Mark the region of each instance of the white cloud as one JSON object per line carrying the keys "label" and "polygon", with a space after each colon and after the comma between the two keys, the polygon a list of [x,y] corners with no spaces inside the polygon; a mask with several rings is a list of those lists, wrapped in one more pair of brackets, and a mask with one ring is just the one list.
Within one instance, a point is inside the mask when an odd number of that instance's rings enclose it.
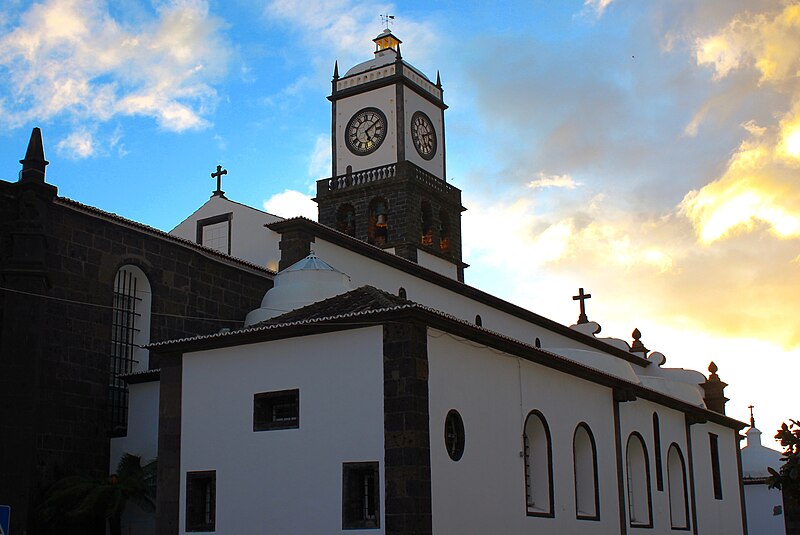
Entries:
{"label": "white cloud", "polygon": [[574,189],[582,184],[578,182],[575,182],[571,176],[566,174],[562,175],[547,175],[543,172],[539,171],[538,178],[528,183],[528,187],[533,189],[552,188],[557,188]]}
{"label": "white cloud", "polygon": [[320,135],[316,138],[314,147],[309,158],[308,171],[309,176],[314,179],[324,178],[330,176],[331,170],[331,146],[329,136],[324,135]]}
{"label": "white cloud", "polygon": [[[394,7],[391,3],[376,4],[365,2],[346,2],[342,0],[274,0],[267,5],[264,12],[267,18],[287,23],[303,32],[309,47],[317,50],[321,47],[332,52],[338,58],[341,69],[370,57],[371,41],[381,32],[381,23],[379,13],[394,12]],[[435,48],[438,34],[430,24],[403,17],[396,16],[393,31],[403,40],[402,51],[404,56],[413,58],[423,66]],[[332,64],[324,68],[333,68]]]}
{"label": "white cloud", "polygon": [[95,154],[95,145],[92,132],[85,129],[79,129],[69,134],[67,137],[59,141],[56,146],[58,153],[73,159],[78,159],[90,157]]}
{"label": "white cloud", "polygon": [[267,212],[283,217],[289,218],[298,216],[302,216],[316,221],[318,216],[317,205],[307,194],[294,190],[287,189],[282,192],[276,194],[264,201],[263,206]]}
{"label": "white cloud", "polygon": [[216,90],[209,84],[225,72],[230,47],[221,36],[223,22],[209,14],[207,2],[199,0],[175,0],[158,4],[154,18],[143,22],[140,27],[123,26],[110,15],[103,0],[50,0],[33,6],[21,15],[19,25],[0,37],[0,69],[7,81],[5,95],[0,91],[0,113],[7,124],[16,127],[32,120],[44,120],[64,114],[74,115],[83,120],[107,121],[116,115],[139,115],[154,118],[163,129],[175,131],[202,128],[210,124],[206,117],[216,103]]}
{"label": "white cloud", "polygon": [[601,17],[604,13],[604,12],[613,1],[614,0],[584,0],[584,7],[593,11],[597,17]]}

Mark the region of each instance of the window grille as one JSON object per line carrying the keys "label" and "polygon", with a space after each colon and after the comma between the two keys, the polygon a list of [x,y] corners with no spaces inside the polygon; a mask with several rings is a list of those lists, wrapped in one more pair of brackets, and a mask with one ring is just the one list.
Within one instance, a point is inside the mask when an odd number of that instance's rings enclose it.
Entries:
{"label": "window grille", "polygon": [[185,526],[186,532],[204,532],[215,531],[216,503],[216,471],[186,472],[186,503]]}
{"label": "window grille", "polygon": [[526,504],[528,508],[532,508],[534,506],[534,502],[532,488],[531,470],[530,447],[529,440],[527,434],[523,434],[524,458],[524,468],[526,496]]}
{"label": "window grille", "polygon": [[378,462],[343,462],[342,517],[342,529],[376,529],[380,527],[380,494]]}
{"label": "window grille", "polygon": [[119,377],[123,374],[132,373],[135,361],[135,345],[134,340],[139,330],[138,326],[140,315],[137,310],[141,298],[137,296],[137,276],[130,271],[123,268],[116,275],[114,285],[112,319],[111,351],[109,392],[110,426],[112,432],[127,428],[128,388],[126,382]]}
{"label": "window grille", "polygon": [[253,425],[253,431],[275,430],[282,429],[299,429],[299,389],[258,393],[254,394]]}

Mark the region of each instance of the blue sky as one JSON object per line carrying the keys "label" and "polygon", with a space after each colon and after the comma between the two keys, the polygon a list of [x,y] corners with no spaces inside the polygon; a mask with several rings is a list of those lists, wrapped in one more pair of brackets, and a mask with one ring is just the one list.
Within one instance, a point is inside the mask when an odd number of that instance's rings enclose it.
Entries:
{"label": "blue sky", "polygon": [[382,30],[379,13],[395,14],[394,33],[403,40],[403,56],[433,79],[440,70],[446,104],[448,180],[464,191],[464,245],[467,282],[569,325],[578,314],[571,297],[581,285],[594,295],[587,309],[608,336],[624,338],[637,326],[647,347],[665,353],[670,365],[704,369],[714,359],[729,386],[729,413],[744,420],[752,402],[766,434],[800,410],[775,394],[771,384],[780,375],[800,372],[800,334],[795,317],[800,291],[800,186],[800,4],[781,0],[655,0],[647,3],[619,0],[506,2],[499,7],[485,2],[406,2],[398,4],[329,0],[255,2],[51,0],[39,3],[11,0],[0,9],[0,179],[15,180],[32,126],[43,128],[49,179],[63,195],[168,231],[205,201],[216,185],[209,175],[219,163],[229,170],[222,186],[229,198],[285,216],[313,213],[314,180],[328,176],[330,165],[330,79],[336,59],[342,71],[372,56],[372,38]]}

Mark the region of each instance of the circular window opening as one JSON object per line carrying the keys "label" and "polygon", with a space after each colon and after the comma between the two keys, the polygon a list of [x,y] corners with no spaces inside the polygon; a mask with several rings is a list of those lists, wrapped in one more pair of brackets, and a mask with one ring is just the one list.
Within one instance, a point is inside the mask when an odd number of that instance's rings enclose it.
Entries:
{"label": "circular window opening", "polygon": [[463,421],[457,410],[450,410],[447,415],[445,421],[445,430],[444,434],[446,450],[448,454],[453,461],[458,461],[463,456],[465,441],[465,437]]}

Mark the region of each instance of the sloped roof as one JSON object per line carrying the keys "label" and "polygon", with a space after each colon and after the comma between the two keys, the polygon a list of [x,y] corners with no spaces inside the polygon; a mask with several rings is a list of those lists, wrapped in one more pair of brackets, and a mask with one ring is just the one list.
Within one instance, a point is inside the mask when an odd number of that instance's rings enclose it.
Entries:
{"label": "sloped roof", "polygon": [[571,359],[434,309],[394,295],[371,286],[363,286],[349,292],[301,308],[242,329],[148,344],[147,348],[159,353],[165,351],[182,353],[199,351],[267,341],[383,324],[415,318],[432,328],[441,330],[574,376],[621,391],[631,400],[640,397],[668,406],[692,415],[702,422],[707,420],[735,429],[741,429],[745,424],[727,416],[687,402],[643,385],[634,383]]}
{"label": "sloped roof", "polygon": [[102,218],[112,222],[124,225],[128,227],[190,248],[229,263],[237,264],[261,272],[274,276],[276,272],[265,267],[221,252],[178,236],[173,235],[156,228],[92,206],[64,197],[56,197],[55,202],[61,205],[93,216]]}
{"label": "sloped roof", "polygon": [[395,307],[414,304],[413,302],[371,286],[365,285],[354,290],[323,300],[269,319],[251,326],[256,327],[262,325],[273,325],[306,321],[311,321],[350,314],[390,309]]}

